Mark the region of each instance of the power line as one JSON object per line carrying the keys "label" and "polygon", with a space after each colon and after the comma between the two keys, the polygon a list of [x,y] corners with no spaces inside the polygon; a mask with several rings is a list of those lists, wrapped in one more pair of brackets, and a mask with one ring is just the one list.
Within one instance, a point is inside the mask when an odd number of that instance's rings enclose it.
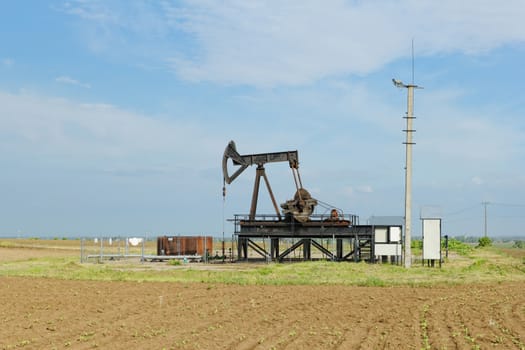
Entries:
{"label": "power line", "polygon": [[468,216],[470,217],[465,217],[450,219],[443,218],[442,221],[443,222],[448,222],[446,223],[455,222],[465,221],[478,220],[479,218],[479,216],[473,217],[475,216]]}
{"label": "power line", "polygon": [[525,204],[515,204],[505,203],[491,202],[490,204],[498,206],[513,207],[525,207]]}
{"label": "power line", "polygon": [[492,215],[491,218],[500,219],[510,219],[508,218],[515,219],[524,219],[525,221],[525,217],[524,217],[520,215],[496,215],[498,216]]}
{"label": "power line", "polygon": [[460,214],[467,211],[478,207],[478,204],[476,204],[471,206],[470,206],[466,208],[460,209],[456,211],[448,213],[445,213],[445,215],[450,216]]}

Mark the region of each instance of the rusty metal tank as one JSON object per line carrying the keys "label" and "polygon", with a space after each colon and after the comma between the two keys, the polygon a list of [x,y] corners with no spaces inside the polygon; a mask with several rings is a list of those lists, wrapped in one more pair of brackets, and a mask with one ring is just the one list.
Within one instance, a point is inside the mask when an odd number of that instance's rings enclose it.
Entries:
{"label": "rusty metal tank", "polygon": [[207,236],[162,236],[157,238],[157,255],[199,255],[204,256],[206,251],[210,254],[213,250],[213,237]]}

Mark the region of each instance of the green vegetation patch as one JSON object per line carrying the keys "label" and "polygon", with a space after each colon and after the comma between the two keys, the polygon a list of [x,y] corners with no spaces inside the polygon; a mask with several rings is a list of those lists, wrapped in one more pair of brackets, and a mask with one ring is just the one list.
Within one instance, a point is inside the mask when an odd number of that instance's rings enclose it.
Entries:
{"label": "green vegetation patch", "polygon": [[453,238],[452,238],[448,240],[448,245],[449,251],[453,251],[461,255],[466,256],[470,255],[473,252],[474,248],[470,245]]}
{"label": "green vegetation patch", "polygon": [[488,283],[510,281],[525,281],[525,266],[522,256],[514,256],[506,253],[510,248],[503,249],[494,247],[475,248],[459,241],[450,240],[451,251],[455,251],[459,254],[443,263],[441,269],[437,266],[432,268],[415,262],[409,270],[400,265],[321,261],[289,263],[258,263],[211,264],[189,263],[169,263],[130,261],[111,261],[80,263],[78,258],[70,257],[50,258],[34,258],[0,263],[0,276],[24,276],[79,280],[122,281],[156,281],[198,283],[212,283],[247,285],[342,285],[365,286],[430,286],[447,284]]}

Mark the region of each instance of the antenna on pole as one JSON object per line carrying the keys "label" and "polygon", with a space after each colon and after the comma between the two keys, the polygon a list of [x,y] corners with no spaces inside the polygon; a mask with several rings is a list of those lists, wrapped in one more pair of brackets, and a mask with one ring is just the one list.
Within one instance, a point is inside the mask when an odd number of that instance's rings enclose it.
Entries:
{"label": "antenna on pole", "polygon": [[414,77],[415,73],[414,64],[414,39],[412,38],[411,54],[412,56],[412,85],[414,85],[415,78]]}

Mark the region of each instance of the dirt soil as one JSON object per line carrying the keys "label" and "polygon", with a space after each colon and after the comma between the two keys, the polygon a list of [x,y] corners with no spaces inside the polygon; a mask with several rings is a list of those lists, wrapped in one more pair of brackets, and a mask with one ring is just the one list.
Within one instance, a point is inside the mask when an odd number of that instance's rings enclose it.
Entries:
{"label": "dirt soil", "polygon": [[513,349],[525,349],[525,283],[518,283],[421,288],[401,287],[289,286],[241,286],[205,284],[70,281],[40,278],[2,277],[0,283],[0,349],[284,349],[484,349],[488,348]]}

